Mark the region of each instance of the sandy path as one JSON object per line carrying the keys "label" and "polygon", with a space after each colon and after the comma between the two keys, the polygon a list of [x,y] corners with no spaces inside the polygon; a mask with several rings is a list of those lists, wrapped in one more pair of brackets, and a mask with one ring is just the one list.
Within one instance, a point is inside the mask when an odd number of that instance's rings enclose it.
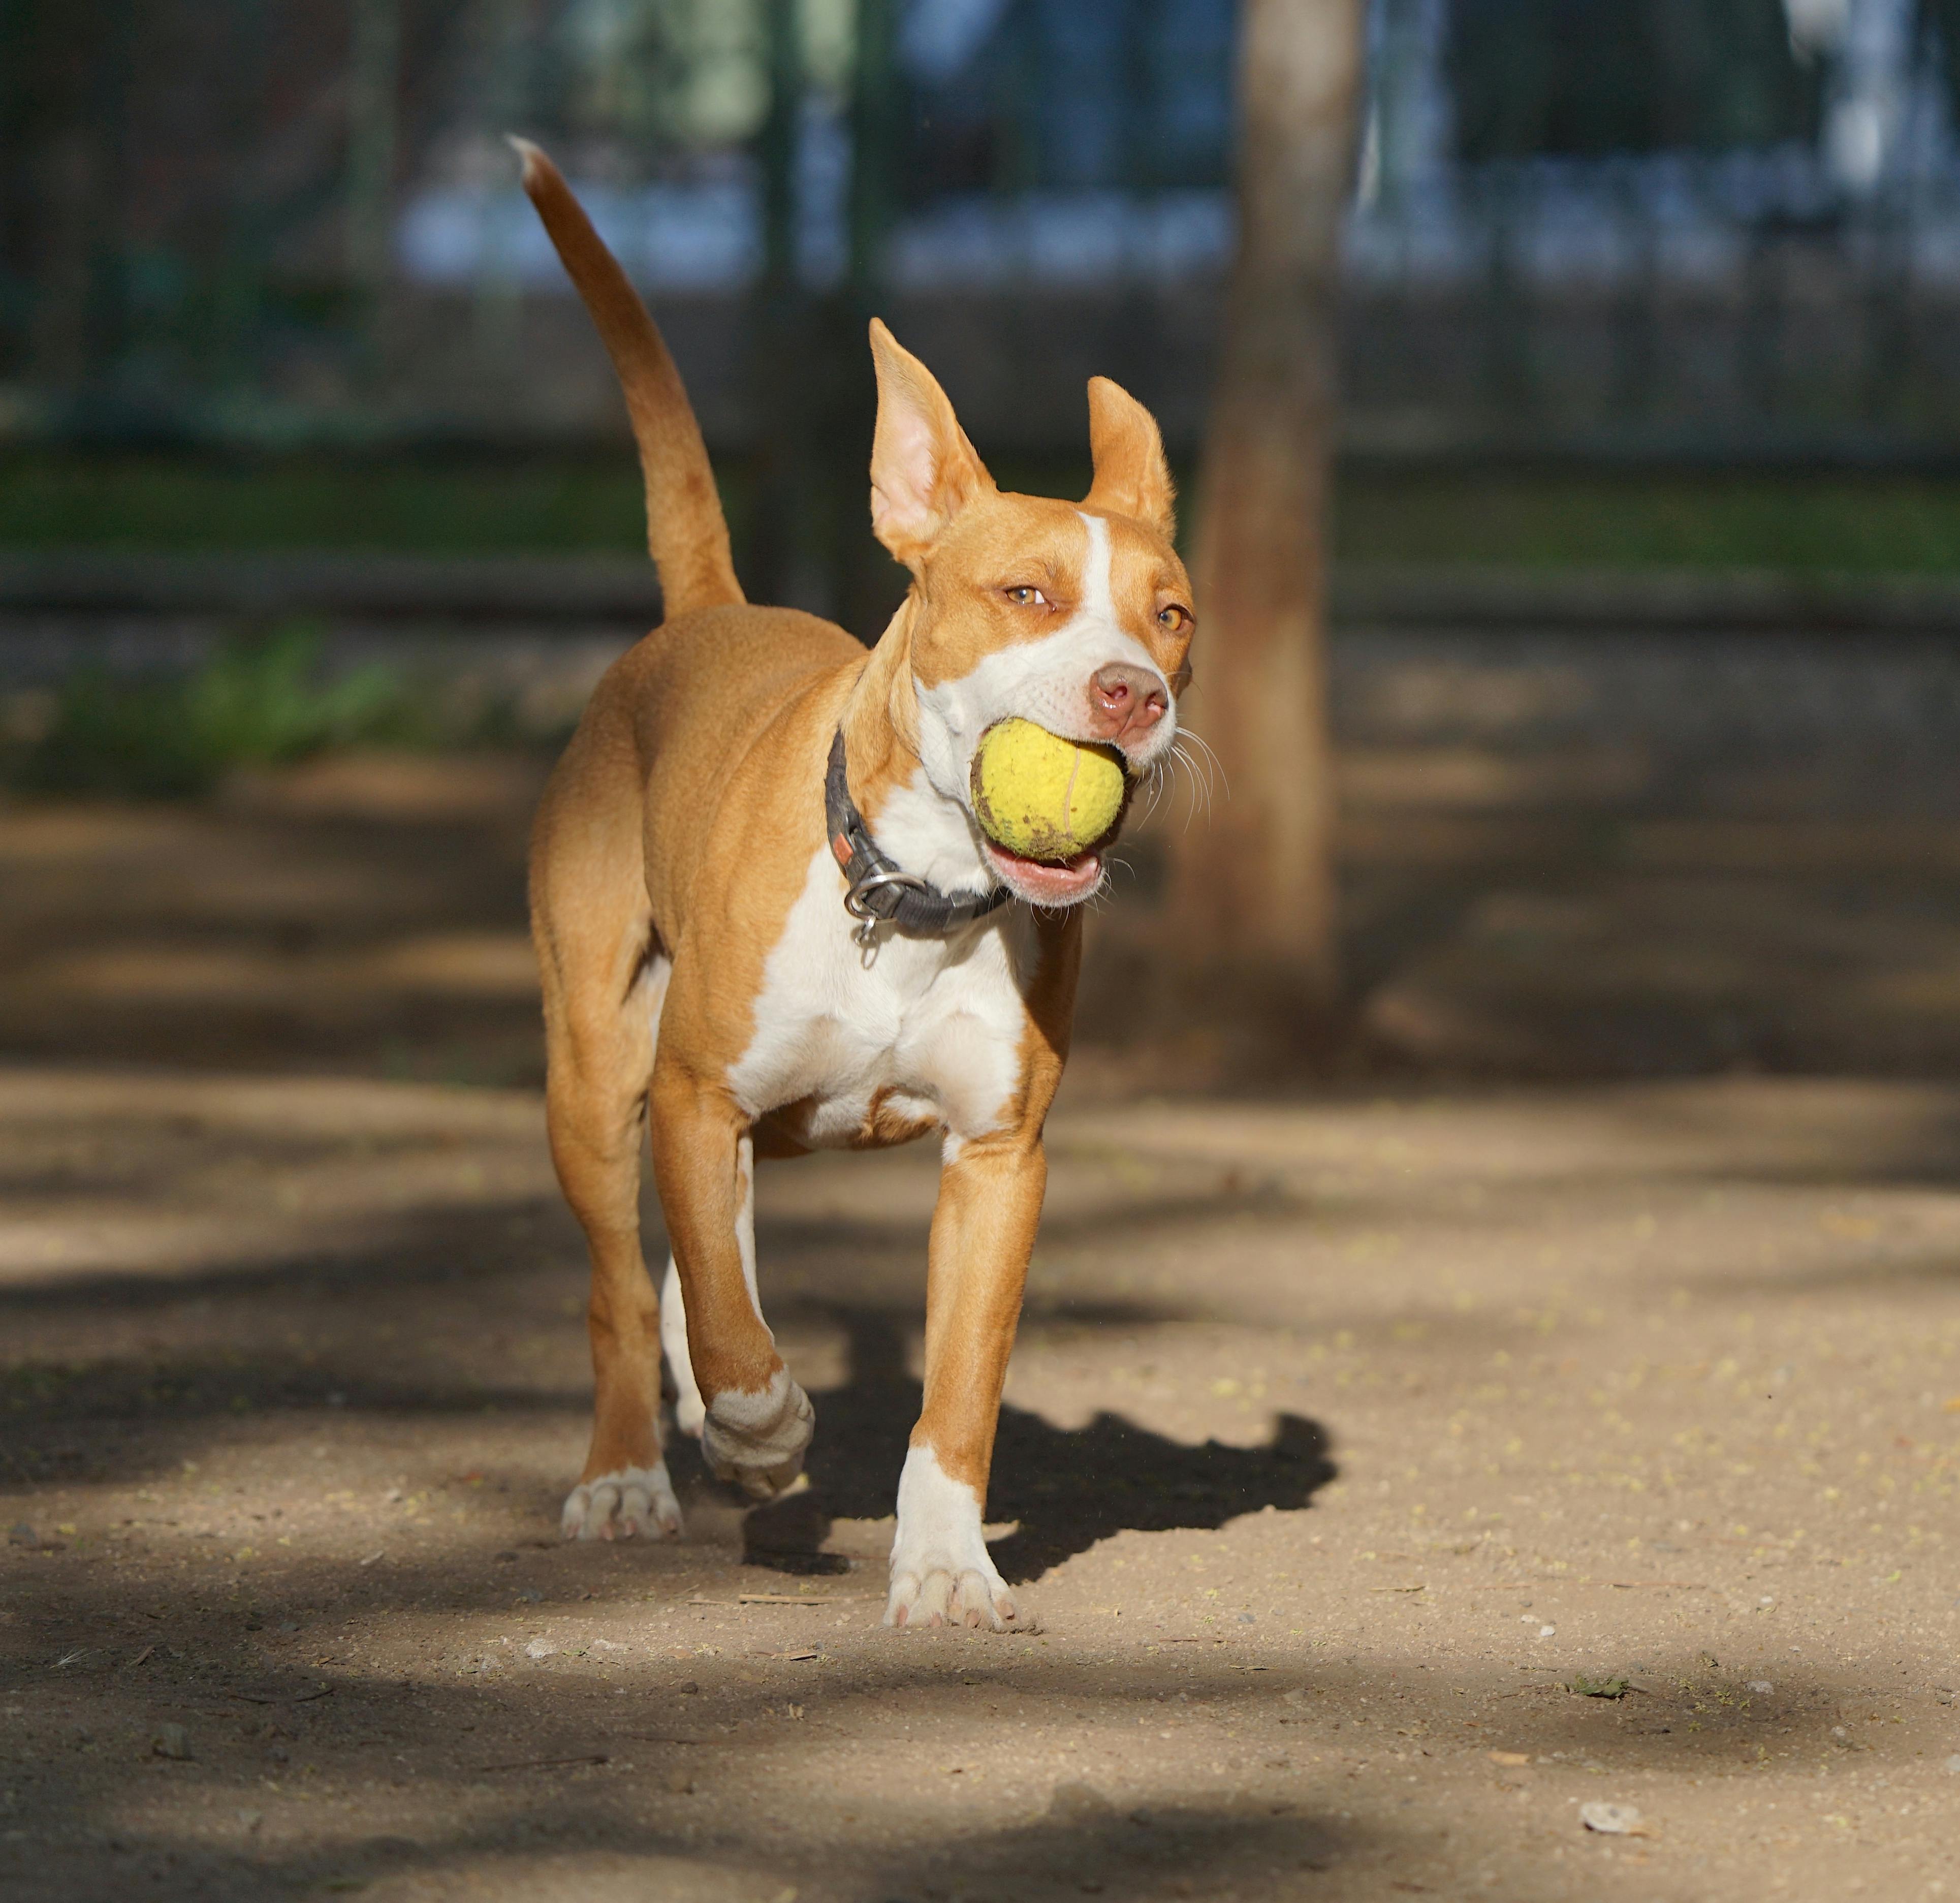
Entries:
{"label": "sandy path", "polygon": [[[1960,1449],[1960,1090],[1927,1084],[1736,1080],[1269,1106],[1073,1107],[1056,1119],[1055,1177],[990,1510],[1039,1633],[886,1634],[875,1625],[891,1490],[912,1406],[931,1155],[819,1160],[765,1172],[760,1216],[765,1298],[819,1416],[810,1491],[746,1523],[681,1459],[691,1536],[672,1546],[562,1547],[554,1520],[581,1453],[587,1391],[578,1243],[554,1199],[532,1096],[336,1080],[14,1070],[0,1078],[0,1524],[19,1529],[0,1553],[0,1892],[12,1898],[280,1896],[918,1899],[1064,1897],[1916,1898],[1960,1892],[1954,1485]],[[1596,1800],[1637,1806],[1647,1835],[1596,1836],[1578,1818]],[[1617,1699],[1566,1690],[1578,1675],[1629,1683]]]}

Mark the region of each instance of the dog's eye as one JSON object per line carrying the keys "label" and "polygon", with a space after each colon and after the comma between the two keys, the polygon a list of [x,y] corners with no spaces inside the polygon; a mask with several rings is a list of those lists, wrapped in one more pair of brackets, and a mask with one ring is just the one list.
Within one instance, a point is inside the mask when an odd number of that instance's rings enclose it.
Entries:
{"label": "dog's eye", "polygon": [[1010,600],[1020,606],[1047,606],[1047,598],[1039,587],[1023,585],[1007,587],[1003,592]]}
{"label": "dog's eye", "polygon": [[1176,634],[1191,625],[1193,619],[1188,610],[1179,605],[1171,604],[1160,609],[1157,617],[1160,625],[1169,633]]}

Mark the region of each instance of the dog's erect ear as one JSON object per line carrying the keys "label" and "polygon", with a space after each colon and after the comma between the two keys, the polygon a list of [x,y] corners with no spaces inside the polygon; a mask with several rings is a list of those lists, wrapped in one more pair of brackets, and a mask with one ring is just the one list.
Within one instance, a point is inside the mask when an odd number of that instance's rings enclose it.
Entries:
{"label": "dog's erect ear", "polygon": [[872,523],[875,534],[896,558],[915,571],[961,509],[994,485],[963,432],[941,387],[922,364],[899,345],[882,321],[873,317],[869,327],[880,399],[870,466]]}
{"label": "dog's erect ear", "polygon": [[1085,504],[1147,523],[1168,541],[1175,536],[1174,488],[1165,459],[1158,428],[1150,412],[1113,381],[1096,376],[1088,381],[1093,480]]}

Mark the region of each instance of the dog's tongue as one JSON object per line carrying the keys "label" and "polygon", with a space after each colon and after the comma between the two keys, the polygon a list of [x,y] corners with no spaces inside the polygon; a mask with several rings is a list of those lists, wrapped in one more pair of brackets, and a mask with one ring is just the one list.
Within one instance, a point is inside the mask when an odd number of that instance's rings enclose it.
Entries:
{"label": "dog's tongue", "polygon": [[1101,881],[1102,867],[1099,852],[1090,848],[1063,861],[1036,860],[1017,854],[989,840],[987,848],[998,871],[1016,896],[1036,904],[1064,905],[1074,903],[1087,896]]}

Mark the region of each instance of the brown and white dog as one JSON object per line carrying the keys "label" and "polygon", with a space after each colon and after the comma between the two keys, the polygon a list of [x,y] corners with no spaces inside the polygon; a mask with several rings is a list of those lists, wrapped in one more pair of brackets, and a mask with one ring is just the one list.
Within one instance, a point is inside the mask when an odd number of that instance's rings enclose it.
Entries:
{"label": "brown and white dog", "polygon": [[[1096,851],[1059,865],[1016,858],[985,839],[970,807],[969,765],[983,734],[1007,716],[1120,748],[1134,776],[1166,759],[1194,625],[1187,574],[1172,547],[1172,491],[1153,419],[1112,382],[1089,385],[1094,483],[1080,506],[998,491],[932,376],[874,320],[870,329],[880,398],[870,476],[873,532],[913,577],[907,597],[873,649],[810,615],[745,603],[698,426],[653,321],[549,160],[523,144],[523,182],[620,374],[640,453],[667,619],[604,676],[547,789],[535,827],[530,880],[547,1029],[549,1137],[562,1186],[589,1240],[596,1415],[588,1458],[562,1513],[568,1537],[678,1535],[682,1518],[662,1458],[660,1348],[679,1389],[678,1425],[700,1436],[709,1469],[765,1500],[797,1478],[814,1418],[760,1313],[752,1233],[754,1160],[940,1135],[943,1166],[928,1251],[923,1408],[899,1480],[886,1623],[1002,1625],[1017,1614],[982,1533],[998,1406],[1045,1189],[1044,1124],[1066,1057],[1080,959],[1081,905],[1104,877]],[[647,1128],[672,1255],[658,1302],[641,1255],[637,1194]],[[843,782],[889,877],[859,886],[826,793],[840,734]],[[937,914],[934,929],[886,917],[894,894]]]}

